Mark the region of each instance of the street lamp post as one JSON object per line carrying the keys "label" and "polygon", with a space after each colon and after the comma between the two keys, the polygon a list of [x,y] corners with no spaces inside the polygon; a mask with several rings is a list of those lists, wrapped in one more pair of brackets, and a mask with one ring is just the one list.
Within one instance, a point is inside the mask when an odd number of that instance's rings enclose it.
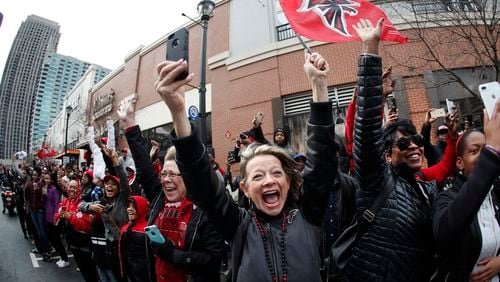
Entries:
{"label": "street lamp post", "polygon": [[201,0],[197,6],[198,12],[201,18],[202,34],[201,62],[201,64],[199,94],[200,118],[201,140],[203,144],[207,145],[207,129],[206,116],[207,118],[206,109],[206,62],[207,36],[208,22],[210,17],[213,13],[215,6],[215,2],[211,0]]}
{"label": "street lamp post", "polygon": [[67,117],[66,121],[65,136],[65,154],[67,154],[68,146],[67,148],[68,142],[68,134],[69,122],[69,118],[73,109],[69,104],[66,108],[66,113]]}

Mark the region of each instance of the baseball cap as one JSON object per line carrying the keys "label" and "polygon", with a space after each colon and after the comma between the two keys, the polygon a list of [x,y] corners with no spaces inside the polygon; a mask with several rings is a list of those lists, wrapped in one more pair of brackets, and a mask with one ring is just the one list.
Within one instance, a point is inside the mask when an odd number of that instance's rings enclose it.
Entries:
{"label": "baseball cap", "polygon": [[110,175],[106,175],[103,180],[105,183],[109,180],[111,180],[118,184],[120,184],[120,182],[119,178],[115,177],[117,176]]}

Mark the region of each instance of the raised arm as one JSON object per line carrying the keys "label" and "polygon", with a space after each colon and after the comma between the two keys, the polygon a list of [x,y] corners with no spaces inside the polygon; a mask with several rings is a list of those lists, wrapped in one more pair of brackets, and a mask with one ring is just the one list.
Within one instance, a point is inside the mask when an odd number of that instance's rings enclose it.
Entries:
{"label": "raised arm", "polygon": [[112,162],[113,168],[120,181],[119,188],[119,193],[120,191],[118,198],[120,201],[127,201],[129,198],[131,193],[130,191],[130,187],[129,187],[127,175],[124,169],[120,164],[120,162],[116,150],[111,150],[107,148],[103,149],[106,155],[110,158]]}
{"label": "raised arm", "polygon": [[93,156],[93,160],[94,166],[93,173],[94,177],[98,178],[99,179],[103,179],[105,175],[106,164],[105,163],[101,150],[97,144],[96,145],[95,140],[94,127],[90,125],[87,128],[87,141],[90,147]]}
{"label": "raised arm", "polygon": [[337,172],[337,160],[335,152],[334,127],[332,111],[332,105],[328,98],[327,83],[327,75],[329,71],[329,66],[325,59],[320,55],[316,53],[311,54],[305,53],[305,58],[304,69],[308,77],[312,87],[313,101],[311,104],[311,111],[308,124],[306,154],[306,162],[303,174],[303,186],[301,190],[300,205],[303,214],[308,221],[319,226],[322,222],[328,199],[328,194],[334,182]]}
{"label": "raised arm", "polygon": [[443,157],[440,162],[428,168],[424,168],[421,170],[424,176],[423,180],[428,181],[435,180],[438,186],[442,186],[446,181],[448,177],[452,174],[455,169],[456,155],[456,144],[458,137],[457,129],[458,125],[458,113],[456,115],[447,117],[447,124],[449,129],[447,137],[447,145]]}
{"label": "raised arm", "polygon": [[382,80],[382,61],[378,54],[379,41],[383,19],[379,20],[375,28],[369,20],[360,19],[362,20],[354,27],[362,41],[363,50],[358,62],[358,95],[357,100],[354,139],[355,143],[354,150],[355,171],[354,175],[360,182],[361,189],[366,190],[376,190],[380,189],[384,174],[383,174],[385,166],[383,158],[382,119],[383,95]]}
{"label": "raised arm", "polygon": [[137,98],[126,101],[120,106],[118,112],[122,128],[125,128],[125,135],[133,158],[135,162],[138,180],[142,187],[148,201],[152,202],[161,190],[161,185],[152,163],[149,157],[149,153],[147,150],[148,144],[142,135],[139,127],[135,121],[135,113],[134,108]]}
{"label": "raised arm", "polygon": [[155,84],[156,90],[168,107],[172,115],[175,132],[172,133],[172,140],[176,148],[177,154],[176,160],[183,177],[186,186],[188,198],[205,211],[219,233],[227,240],[232,239],[242,218],[242,213],[236,204],[229,197],[225,190],[224,184],[220,182],[211,166],[204,146],[198,137],[197,133],[188,121],[185,109],[185,104],[182,86],[192,80],[193,74],[189,75],[185,80],[175,81],[175,77],[187,68],[187,62],[180,61],[176,62],[167,62],[158,65],[158,78]]}
{"label": "raised arm", "polygon": [[436,121],[436,118],[433,118],[430,113],[433,109],[429,109],[426,115],[426,119],[423,124],[421,130],[421,134],[424,138],[424,154],[430,167],[431,166],[437,163],[437,158],[435,150],[430,140],[431,136],[431,133],[432,123]]}
{"label": "raised arm", "polygon": [[[485,131],[486,147],[481,150],[476,164],[472,171],[467,177],[466,181],[459,189],[455,197],[452,196],[455,187],[449,190],[440,192],[433,204],[433,226],[434,236],[438,247],[442,250],[448,250],[455,247],[457,240],[460,240],[475,218],[486,196],[492,189],[495,179],[497,179],[500,173],[500,134],[497,133],[500,129],[500,102],[497,102],[493,115],[489,122],[485,116]],[[458,179],[463,179],[463,176],[459,176]]]}

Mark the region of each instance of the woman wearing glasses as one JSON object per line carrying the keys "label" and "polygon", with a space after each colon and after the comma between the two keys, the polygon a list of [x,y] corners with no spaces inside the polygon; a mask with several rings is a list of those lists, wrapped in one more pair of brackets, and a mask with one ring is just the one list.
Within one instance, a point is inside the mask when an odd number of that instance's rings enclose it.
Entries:
{"label": "woman wearing glasses", "polygon": [[163,166],[159,176],[156,174],[149,154],[148,145],[141,134],[139,126],[135,124],[134,100],[125,104],[118,112],[123,128],[125,128],[127,141],[136,165],[139,180],[150,204],[148,220],[148,225],[157,225],[165,239],[165,244],[159,244],[149,241],[156,257],[150,266],[150,273],[156,272],[156,281],[219,281],[222,256],[226,254],[223,239],[215,230],[203,211],[187,199],[184,180],[175,161],[175,148],[171,147],[167,152]]}

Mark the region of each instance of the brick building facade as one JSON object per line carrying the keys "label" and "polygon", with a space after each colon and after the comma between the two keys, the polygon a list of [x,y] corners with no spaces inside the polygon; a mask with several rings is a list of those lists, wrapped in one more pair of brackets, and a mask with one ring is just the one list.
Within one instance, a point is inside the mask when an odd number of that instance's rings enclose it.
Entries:
{"label": "brick building facade", "polygon": [[[299,151],[303,151],[304,125],[307,115],[306,98],[311,88],[303,71],[304,56],[302,48],[295,38],[277,42],[274,26],[266,27],[274,37],[264,36],[268,42],[251,46],[246,42],[251,39],[234,34],[237,27],[249,26],[245,19],[237,21],[233,17],[254,11],[241,7],[255,1],[222,0],[217,2],[214,18],[210,19],[208,33],[207,112],[209,112],[211,143],[216,152],[216,158],[222,165],[228,150],[232,148],[235,138],[241,132],[248,129],[256,112],[261,111],[266,114],[262,125],[266,138],[272,141],[272,133],[275,127],[285,127],[291,133],[293,146]],[[116,112],[119,102],[132,93],[137,93],[139,97],[136,107],[137,121],[147,138],[153,138],[168,143],[167,133],[170,128],[171,118],[166,107],[155,92],[156,66],[165,59],[167,35],[151,45],[132,52],[121,67],[113,72],[92,90],[88,113],[95,114],[94,105],[97,98],[109,94],[113,95],[111,111],[95,119],[96,126],[102,129],[108,116],[118,121]],[[382,43],[381,50],[384,67],[393,66],[393,76],[398,80],[394,94],[402,116],[411,118],[418,127],[422,124],[427,110],[431,107],[439,107],[444,101],[443,97],[449,94],[454,99],[468,98],[463,89],[448,85],[436,88],[428,88],[428,78],[441,75],[440,66],[426,65],[419,69],[402,66],[401,61],[412,60],[412,55],[425,52],[422,42],[411,40],[408,44]],[[332,91],[342,92],[342,107],[346,106],[352,94],[349,89],[355,85],[357,60],[360,50],[360,43],[331,44],[316,42],[308,42],[313,50],[322,54],[330,62],[331,70],[328,82]],[[196,73],[191,85],[198,85],[200,58],[201,26],[191,24],[186,26],[190,31],[189,47],[190,71]],[[483,82],[472,58],[458,60],[451,58],[448,67],[460,69],[473,85]],[[187,105],[198,105],[197,89],[187,89]],[[297,112],[288,114],[286,109],[292,100],[301,107]],[[270,8],[252,7],[267,15],[274,15]],[[127,146],[124,138],[118,138],[119,147]],[[291,98],[306,97],[299,103]],[[246,27],[259,29],[259,23],[255,23],[256,27]],[[257,34],[256,43],[262,38]],[[441,50],[446,53],[451,50]]]}

